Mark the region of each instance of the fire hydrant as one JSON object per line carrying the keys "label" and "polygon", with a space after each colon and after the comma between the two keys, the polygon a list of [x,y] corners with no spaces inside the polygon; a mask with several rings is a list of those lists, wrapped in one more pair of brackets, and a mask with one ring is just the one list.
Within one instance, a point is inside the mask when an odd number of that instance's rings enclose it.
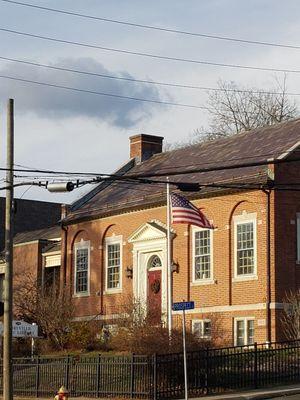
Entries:
{"label": "fire hydrant", "polygon": [[68,400],[69,397],[69,393],[67,389],[63,386],[61,386],[57,393],[57,394],[54,399],[55,400]]}

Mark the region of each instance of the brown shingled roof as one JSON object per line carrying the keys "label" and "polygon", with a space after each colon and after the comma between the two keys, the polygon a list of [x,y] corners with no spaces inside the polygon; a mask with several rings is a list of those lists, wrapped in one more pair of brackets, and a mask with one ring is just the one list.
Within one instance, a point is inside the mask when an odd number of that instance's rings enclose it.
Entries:
{"label": "brown shingled roof", "polygon": [[[300,118],[291,121],[253,130],[226,138],[195,145],[185,148],[154,155],[146,161],[133,167],[126,175],[144,174],[150,176],[163,172],[165,173],[187,171],[191,169],[235,165],[245,162],[263,162],[277,158],[288,151],[300,141]],[[151,186],[132,183],[118,183],[113,183],[97,193],[86,202],[82,207],[72,210],[64,222],[78,219],[117,213],[133,207],[143,207],[156,203],[165,203],[164,185]],[[242,182],[266,183],[268,178],[266,165],[228,170],[223,170],[172,176],[172,181],[181,182],[213,183]],[[204,189],[196,197],[201,197],[205,193],[213,191],[213,189]]]}
{"label": "brown shingled roof", "polygon": [[61,230],[60,226],[52,226],[52,227],[41,229],[30,231],[28,231],[16,234],[14,238],[14,244],[18,244],[25,243],[37,240],[49,240],[59,238],[61,237]]}
{"label": "brown shingled roof", "polygon": [[[17,199],[16,197],[15,202],[17,211],[14,217],[14,231],[16,234],[22,232],[50,227],[57,223],[60,219],[61,213],[61,204],[49,202],[33,200]],[[4,249],[4,243],[5,229],[4,225],[5,217],[5,198],[0,196],[0,250]]]}

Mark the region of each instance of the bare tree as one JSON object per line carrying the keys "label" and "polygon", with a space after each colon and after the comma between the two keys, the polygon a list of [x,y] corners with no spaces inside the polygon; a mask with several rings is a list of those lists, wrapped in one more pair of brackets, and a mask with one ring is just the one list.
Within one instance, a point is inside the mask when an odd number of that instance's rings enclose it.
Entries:
{"label": "bare tree", "polygon": [[66,290],[62,293],[59,292],[58,287],[53,286],[49,287],[41,285],[34,275],[27,274],[20,276],[16,276],[15,280],[14,301],[14,313],[17,318],[22,319],[30,323],[35,322],[38,326],[44,336],[52,341],[58,349],[63,349],[67,340],[68,333],[71,329],[73,313],[74,310],[69,290]]}
{"label": "bare tree", "polygon": [[208,102],[209,122],[207,127],[201,127],[195,130],[193,134],[185,141],[179,142],[172,144],[167,144],[167,150],[172,150],[177,148],[186,147],[197,143],[216,139],[229,136],[256,128],[270,125],[295,118],[298,114],[296,103],[288,98],[287,91],[286,75],[281,82],[275,78],[275,86],[268,90],[264,90],[256,88],[238,86],[234,81],[226,82],[220,80],[218,83],[218,90],[208,92]]}
{"label": "bare tree", "polygon": [[283,82],[276,81],[276,87],[267,91],[263,91],[253,88],[238,87],[234,82],[227,82],[219,81],[218,86],[219,90],[209,93],[208,107],[211,119],[209,128],[207,131],[207,138],[211,140],[215,138],[227,136],[259,127],[270,125],[294,118],[297,114],[297,108],[295,102],[289,100],[287,96],[286,77],[284,77]]}
{"label": "bare tree", "polygon": [[295,292],[290,291],[286,296],[284,300],[284,305],[285,303],[283,315],[281,321],[284,333],[287,339],[290,340],[300,339],[300,288]]}

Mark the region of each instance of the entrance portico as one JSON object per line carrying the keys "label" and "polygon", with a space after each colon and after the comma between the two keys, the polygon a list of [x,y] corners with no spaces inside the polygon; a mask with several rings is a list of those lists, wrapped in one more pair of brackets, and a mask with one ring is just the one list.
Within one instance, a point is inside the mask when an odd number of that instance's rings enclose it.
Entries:
{"label": "entrance portico", "polygon": [[161,315],[155,322],[166,321],[167,311],[167,282],[166,278],[167,272],[167,230],[165,225],[159,221],[155,220],[144,224],[129,237],[128,242],[133,244],[133,293],[135,298],[140,301],[142,305],[148,313],[154,310]]}

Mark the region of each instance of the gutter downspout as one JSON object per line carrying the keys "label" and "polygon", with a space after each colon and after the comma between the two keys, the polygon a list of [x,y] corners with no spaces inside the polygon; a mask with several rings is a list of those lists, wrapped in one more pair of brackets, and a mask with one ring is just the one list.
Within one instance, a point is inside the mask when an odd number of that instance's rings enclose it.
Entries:
{"label": "gutter downspout", "polygon": [[271,242],[270,238],[271,234],[271,224],[270,205],[270,201],[271,191],[264,189],[263,191],[267,197],[267,210],[266,233],[266,261],[267,277],[266,300],[266,315],[267,319],[266,334],[266,338],[268,343],[272,342],[271,325],[271,311],[270,307],[271,299]]}
{"label": "gutter downspout", "polygon": [[66,282],[67,270],[66,272],[67,266],[67,235],[68,229],[66,226],[65,228],[62,222],[61,223],[61,228],[63,231],[64,232],[63,237],[63,250],[62,265],[63,269],[62,284],[62,288],[66,286]]}
{"label": "gutter downspout", "polygon": [[63,245],[62,249],[63,253],[62,262],[62,267],[63,271],[62,272],[62,279],[60,279],[61,283],[61,290],[65,290],[64,289],[66,285],[67,275],[67,239],[68,227],[63,225],[63,221],[65,217],[66,219],[68,209],[66,204],[63,204],[61,208],[61,218],[60,225],[63,232]]}
{"label": "gutter downspout", "polygon": [[104,247],[105,235],[102,236],[101,247],[101,254],[100,273],[100,314],[103,315],[104,313],[104,286]]}

